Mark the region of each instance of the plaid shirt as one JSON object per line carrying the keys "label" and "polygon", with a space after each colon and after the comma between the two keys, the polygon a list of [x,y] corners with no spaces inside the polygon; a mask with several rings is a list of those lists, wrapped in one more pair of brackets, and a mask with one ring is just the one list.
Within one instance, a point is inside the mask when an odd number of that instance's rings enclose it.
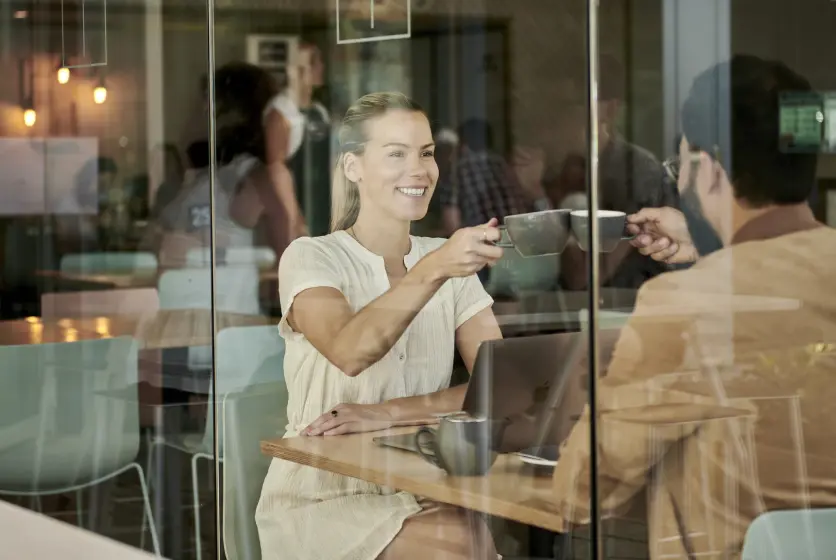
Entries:
{"label": "plaid shirt", "polygon": [[521,188],[514,172],[501,156],[486,152],[467,152],[460,157],[454,169],[450,180],[439,184],[439,197],[441,206],[458,207],[461,213],[462,227],[470,227],[480,225],[495,217],[502,221],[505,216],[527,211]]}

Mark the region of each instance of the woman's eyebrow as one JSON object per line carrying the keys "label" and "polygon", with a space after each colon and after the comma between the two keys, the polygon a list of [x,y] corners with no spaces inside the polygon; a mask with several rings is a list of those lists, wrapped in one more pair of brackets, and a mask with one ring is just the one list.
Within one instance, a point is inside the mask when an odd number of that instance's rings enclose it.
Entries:
{"label": "woman's eyebrow", "polygon": [[[411,147],[407,144],[398,142],[390,142],[382,146],[385,147],[400,147],[407,148]],[[420,149],[425,149],[436,146],[434,142],[422,145]]]}

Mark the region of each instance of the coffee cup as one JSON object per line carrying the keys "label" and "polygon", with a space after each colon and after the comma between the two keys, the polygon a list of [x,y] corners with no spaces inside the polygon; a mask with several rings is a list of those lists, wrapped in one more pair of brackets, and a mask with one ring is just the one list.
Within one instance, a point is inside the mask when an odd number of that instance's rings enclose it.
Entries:
{"label": "coffee cup", "polygon": [[500,425],[484,417],[474,417],[464,412],[442,417],[437,428],[422,427],[415,435],[416,448],[424,459],[454,476],[481,476],[488,472],[495,461],[497,454],[494,450],[494,444],[499,435]]}
{"label": "coffee cup", "polygon": [[[608,253],[614,251],[621,241],[632,239],[636,236],[630,235],[626,232],[626,213],[612,210],[597,210],[596,216],[598,223],[599,252]],[[571,225],[574,236],[580,248],[584,251],[589,252],[589,236],[590,214],[589,210],[576,210],[571,212]]]}

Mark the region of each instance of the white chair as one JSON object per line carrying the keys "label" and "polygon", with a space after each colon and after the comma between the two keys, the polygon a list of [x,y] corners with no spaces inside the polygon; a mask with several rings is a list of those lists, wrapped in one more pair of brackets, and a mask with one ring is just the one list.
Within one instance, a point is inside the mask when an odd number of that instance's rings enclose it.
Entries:
{"label": "white chair", "polygon": [[155,288],[140,288],[136,289],[104,290],[71,292],[45,293],[41,295],[41,317],[88,317],[118,315],[136,315],[156,312],[159,308],[159,298]]}
{"label": "white chair", "polygon": [[[15,346],[0,346],[0,361],[4,368],[0,383],[0,494],[34,497],[73,492],[80,498],[80,491],[111,479],[133,469],[138,473],[146,517],[149,521],[154,551],[159,556],[159,545],[143,469],[136,461],[140,442],[138,406],[136,400],[114,397],[131,389],[137,382],[137,343],[129,336],[111,339]],[[77,506],[79,526],[82,522],[80,499]]]}
{"label": "white chair", "polygon": [[[271,268],[276,265],[276,255],[272,248],[266,247],[233,247],[224,249],[220,248],[217,251],[217,264],[228,266],[251,265],[260,269]],[[191,248],[186,254],[186,267],[200,267],[209,266],[211,262],[211,248]]]}
{"label": "white chair", "polygon": [[242,391],[227,394],[223,399],[222,412],[222,431],[224,444],[223,497],[222,526],[225,552],[228,560],[261,560],[261,553],[257,530],[254,517],[262,486],[272,458],[260,453],[260,440],[281,437],[284,433],[287,422],[286,411],[288,397],[286,385],[282,380],[251,386]]}
{"label": "white chair", "polygon": [[[283,371],[284,343],[275,326],[230,327],[219,332],[217,338],[217,366],[216,385],[218,393],[218,402],[223,402],[226,395],[233,392],[245,392],[263,386],[284,385]],[[201,560],[198,460],[213,460],[215,417],[214,413],[215,401],[210,394],[205,427],[202,434],[183,434],[155,440],[154,445],[164,445],[191,455],[191,464],[196,556]],[[286,397],[273,403],[272,413],[280,423],[286,407]],[[219,438],[220,448],[219,461],[224,462],[227,457],[225,438],[222,431]],[[149,452],[148,462],[150,466],[153,454]],[[257,399],[253,403],[263,402]]]}
{"label": "white chair", "polygon": [[143,270],[155,270],[159,267],[155,254],[139,252],[134,253],[126,252],[96,252],[94,253],[68,254],[62,258],[60,264],[60,271],[67,273],[107,273]]}
{"label": "white chair", "polygon": [[747,530],[741,560],[782,560],[790,558],[794,560],[830,560],[836,550],[836,509],[821,509],[784,511],[774,511],[765,513],[757,517]]}

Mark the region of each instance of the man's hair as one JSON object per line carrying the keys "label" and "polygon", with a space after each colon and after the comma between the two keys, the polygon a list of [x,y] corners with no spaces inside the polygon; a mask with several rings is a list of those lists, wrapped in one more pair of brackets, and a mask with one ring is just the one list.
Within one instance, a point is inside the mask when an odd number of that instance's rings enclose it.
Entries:
{"label": "man's hair", "polygon": [[467,120],[460,125],[458,132],[460,142],[470,149],[476,151],[485,151],[493,148],[493,131],[491,126],[486,120],[475,118]]}
{"label": "man's hair", "polygon": [[[780,93],[785,92],[803,92],[812,90],[809,82],[782,63],[739,54],[727,62],[715,66],[697,76],[682,110],[682,124],[684,135],[693,149],[699,149],[719,158],[729,175],[736,197],[755,207],[761,207],[772,204],[785,205],[804,202],[809,198],[815,182],[817,155],[811,154],[782,152],[780,145]],[[727,111],[730,124],[730,151],[721,138],[716,121]]]}

